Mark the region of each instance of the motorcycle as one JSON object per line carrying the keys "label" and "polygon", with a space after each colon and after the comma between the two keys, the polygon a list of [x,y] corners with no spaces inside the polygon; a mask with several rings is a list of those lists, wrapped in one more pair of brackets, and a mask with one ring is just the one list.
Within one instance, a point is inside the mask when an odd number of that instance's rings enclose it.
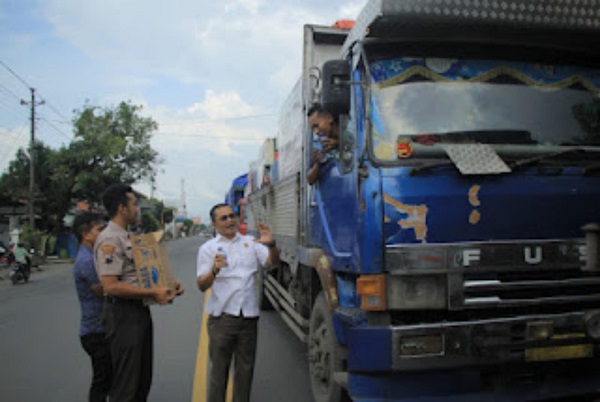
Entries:
{"label": "motorcycle", "polygon": [[22,279],[26,284],[29,280],[30,274],[30,267],[29,260],[26,264],[15,261],[14,260],[11,264],[10,278],[14,286]]}
{"label": "motorcycle", "polygon": [[8,247],[4,246],[4,245],[1,241],[0,244],[0,263],[3,264],[7,266],[10,264],[9,259],[9,251]]}

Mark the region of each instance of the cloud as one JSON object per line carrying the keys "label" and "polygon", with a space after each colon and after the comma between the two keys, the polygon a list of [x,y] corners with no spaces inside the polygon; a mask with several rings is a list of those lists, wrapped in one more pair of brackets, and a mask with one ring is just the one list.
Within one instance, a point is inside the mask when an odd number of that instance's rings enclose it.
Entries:
{"label": "cloud", "polygon": [[[308,23],[331,25],[338,19],[354,17],[367,0],[304,0],[300,2],[293,0],[228,0],[214,1],[180,0],[174,3],[157,0],[142,0],[87,2],[68,0],[34,0],[35,6],[21,6],[19,17],[26,29],[6,28],[6,39],[0,38],[0,43],[17,63],[12,63],[54,106],[59,105],[63,115],[71,117],[71,109],[81,109],[85,98],[100,106],[116,105],[125,99],[144,106],[143,113],[159,122],[159,129],[151,142],[165,160],[157,181],[159,193],[173,199],[179,199],[184,178],[189,210],[204,214],[212,204],[222,200],[231,180],[248,169],[249,162],[255,158],[264,138],[275,136],[278,112],[284,100],[300,76],[302,60],[303,26]],[[0,6],[0,19],[13,19],[12,9]],[[40,111],[50,117],[53,110],[43,107]],[[63,136],[52,134],[63,141]]]}
{"label": "cloud", "polygon": [[[187,84],[199,85],[217,90],[234,89],[249,93],[265,90],[275,91],[280,98],[291,88],[301,69],[302,26],[307,23],[331,24],[337,19],[326,16],[333,14],[346,18],[365,1],[357,2],[331,9],[317,2],[298,3],[290,1],[282,1],[276,6],[261,0],[234,0],[215,2],[180,1],[174,6],[163,2],[135,0],[126,2],[111,0],[93,3],[52,0],[44,3],[45,13],[59,35],[99,62],[136,70],[143,68],[143,73],[165,75]],[[285,86],[282,75],[289,80]]]}
{"label": "cloud", "polygon": [[241,144],[260,144],[267,135],[261,127],[264,123],[251,120],[267,117],[258,109],[245,102],[236,91],[227,91],[218,93],[212,90],[207,90],[203,99],[183,109],[172,110],[162,107],[154,109],[149,108],[149,115],[159,123],[159,129],[154,143],[158,149],[163,150],[167,153],[189,146],[199,150],[205,150],[223,156],[242,156],[235,150],[235,146]]}
{"label": "cloud", "polygon": [[[233,178],[248,170],[249,162],[257,156],[259,147],[271,132],[263,127],[273,125],[276,116],[265,115],[264,111],[249,104],[236,91],[222,91],[206,90],[203,98],[184,107],[173,109],[162,105],[154,107],[150,105],[143,112],[159,123],[159,131],[153,136],[152,145],[165,159],[164,167],[168,167],[157,176],[157,185],[164,198],[181,207],[182,202],[182,180],[184,181],[185,199],[188,212],[192,215],[200,215],[206,218],[211,206],[224,200],[224,195]],[[151,193],[146,183],[141,188],[147,193]]]}
{"label": "cloud", "polygon": [[356,1],[343,5],[340,9],[340,17],[344,19],[356,19],[365,5],[366,1]]}
{"label": "cloud", "polygon": [[9,130],[1,126],[0,127],[0,143],[3,144],[2,149],[0,149],[0,172],[4,172],[8,167],[11,160],[13,160],[18,150],[22,148],[26,149],[29,145],[29,125],[21,125]]}
{"label": "cloud", "polygon": [[193,114],[199,112],[207,117],[211,119],[216,119],[238,117],[253,114],[253,108],[242,100],[239,94],[233,91],[229,91],[218,94],[211,90],[206,90],[205,101],[201,103],[197,103],[188,108],[188,113]]}

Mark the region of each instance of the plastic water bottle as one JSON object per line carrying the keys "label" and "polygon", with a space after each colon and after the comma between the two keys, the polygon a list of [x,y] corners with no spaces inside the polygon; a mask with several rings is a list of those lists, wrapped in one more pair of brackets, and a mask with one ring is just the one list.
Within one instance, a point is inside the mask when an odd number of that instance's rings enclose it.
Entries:
{"label": "plastic water bottle", "polygon": [[219,255],[223,256],[224,260],[227,261],[227,257],[226,253],[222,247],[218,247],[217,251],[217,255]]}
{"label": "plastic water bottle", "polygon": [[323,163],[328,160],[327,159],[327,154],[323,149],[323,145],[321,141],[322,138],[326,135],[322,133],[318,133],[314,138],[313,136],[313,150],[319,152],[323,154],[320,160],[318,162]]}

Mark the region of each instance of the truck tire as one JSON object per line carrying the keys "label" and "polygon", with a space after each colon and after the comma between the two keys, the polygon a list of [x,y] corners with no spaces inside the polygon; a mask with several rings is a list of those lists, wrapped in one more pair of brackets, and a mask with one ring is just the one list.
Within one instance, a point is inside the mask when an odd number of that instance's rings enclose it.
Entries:
{"label": "truck tire", "polygon": [[321,291],[315,300],[310,319],[308,346],[309,364],[309,371],[312,391],[315,402],[339,402],[347,400],[345,392],[341,386],[334,381],[333,374],[337,371],[342,371],[342,359],[340,358],[339,347],[336,341],[332,323],[331,314],[328,310],[324,294]]}
{"label": "truck tire", "polygon": [[256,279],[257,294],[259,309],[262,311],[272,310],[273,307],[270,301],[265,294],[265,288],[264,284],[267,273],[265,269],[259,267],[259,271],[257,272]]}

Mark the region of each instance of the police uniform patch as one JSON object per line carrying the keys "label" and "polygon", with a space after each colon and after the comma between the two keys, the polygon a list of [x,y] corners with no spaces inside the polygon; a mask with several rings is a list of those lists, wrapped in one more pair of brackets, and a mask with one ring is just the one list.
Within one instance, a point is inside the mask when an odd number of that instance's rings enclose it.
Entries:
{"label": "police uniform patch", "polygon": [[244,247],[247,248],[249,247],[249,244],[248,243],[244,243]]}
{"label": "police uniform patch", "polygon": [[102,251],[104,261],[107,265],[113,262],[113,255],[116,248],[115,246],[111,245],[104,245],[100,246],[100,248],[101,253]]}

